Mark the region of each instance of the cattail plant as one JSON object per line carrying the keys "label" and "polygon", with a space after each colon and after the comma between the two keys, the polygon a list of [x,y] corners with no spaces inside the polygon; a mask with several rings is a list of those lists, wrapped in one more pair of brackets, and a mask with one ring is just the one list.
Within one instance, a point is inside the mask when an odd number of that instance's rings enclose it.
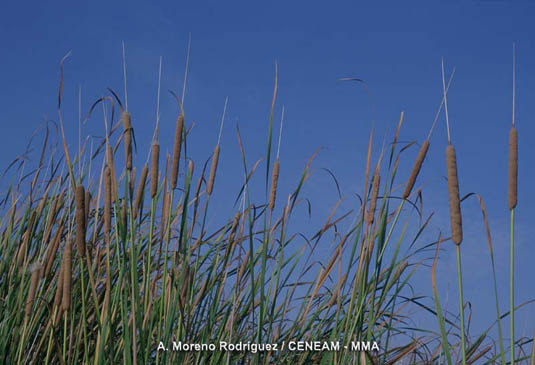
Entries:
{"label": "cattail plant", "polygon": [[456,156],[455,150],[451,142],[447,98],[446,88],[444,74],[444,64],[442,60],[442,81],[444,97],[444,103],[448,140],[448,145],[446,149],[446,159],[450,214],[450,219],[452,240],[456,244],[458,285],[459,295],[459,304],[461,331],[461,341],[462,359],[463,365],[466,364],[466,351],[465,336],[464,313],[464,305],[462,281],[460,246],[463,237],[462,230],[462,218],[460,206],[459,189]]}
{"label": "cattail plant", "polygon": [[[426,139],[422,144],[419,151],[403,192],[402,197],[404,200],[409,197],[415,184],[417,178],[421,170],[424,161],[428,152],[430,145],[430,139],[434,130],[434,128],[438,120],[442,107],[444,103],[444,96],[443,96],[439,107],[437,111],[432,125]],[[446,89],[445,93],[447,94],[448,91],[455,73],[455,67],[450,76]]]}
{"label": "cattail plant", "polygon": [[508,193],[508,207],[510,211],[510,340],[511,364],[514,364],[515,360],[514,345],[515,341],[514,328],[514,215],[517,202],[518,166],[518,134],[515,126],[515,122],[516,76],[515,68],[516,64],[516,58],[515,45],[513,42],[513,90],[512,113],[512,123],[509,135],[509,170]]}
{"label": "cattail plant", "polygon": [[158,76],[158,94],[157,98],[156,121],[156,125],[154,133],[153,141],[151,147],[151,170],[150,195],[153,201],[156,196],[158,188],[159,172],[159,162],[160,146],[158,142],[159,119],[160,109],[159,111],[160,103],[160,86],[161,80],[162,58],[160,57],[159,69]]}
{"label": "cattail plant", "polygon": [[128,171],[132,171],[132,133],[131,116],[128,110],[127,84],[126,69],[126,62],[125,47],[123,42],[123,68],[124,84],[125,104],[125,108],[121,116],[123,123],[124,146],[125,148],[125,164]]}

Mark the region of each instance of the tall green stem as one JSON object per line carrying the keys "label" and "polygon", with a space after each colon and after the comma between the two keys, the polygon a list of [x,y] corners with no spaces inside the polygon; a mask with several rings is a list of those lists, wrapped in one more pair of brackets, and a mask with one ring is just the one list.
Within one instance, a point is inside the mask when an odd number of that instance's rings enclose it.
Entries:
{"label": "tall green stem", "polygon": [[511,208],[510,237],[510,346],[511,360],[511,364],[515,364],[514,347],[514,311],[514,214],[515,210]]}
{"label": "tall green stem", "polygon": [[463,294],[462,279],[461,260],[460,249],[460,245],[456,245],[457,261],[458,290],[459,292],[459,305],[461,328],[461,339],[462,361],[463,365],[467,364],[466,363],[466,359],[465,336],[464,312],[464,303]]}

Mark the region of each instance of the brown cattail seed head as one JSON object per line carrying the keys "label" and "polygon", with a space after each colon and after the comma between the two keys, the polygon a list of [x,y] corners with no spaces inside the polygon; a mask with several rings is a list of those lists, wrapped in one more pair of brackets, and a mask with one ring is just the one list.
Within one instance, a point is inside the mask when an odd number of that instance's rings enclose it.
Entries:
{"label": "brown cattail seed head", "polygon": [[76,208],[75,212],[76,228],[76,242],[78,253],[82,258],[85,254],[85,237],[86,233],[85,220],[85,193],[83,185],[79,184],[76,188],[75,193],[75,198]]}
{"label": "brown cattail seed head", "polygon": [[159,145],[156,141],[152,146],[152,150],[151,173],[151,177],[150,192],[151,198],[153,198],[154,199],[157,193],[158,185],[159,163],[159,159],[160,147]]}
{"label": "brown cattail seed head", "polygon": [[458,177],[457,170],[456,155],[454,147],[450,143],[446,150],[447,174],[449,195],[450,215],[451,233],[453,242],[459,245],[462,241],[463,237],[462,228],[462,220],[460,204]]}
{"label": "brown cattail seed head", "polygon": [[124,229],[126,229],[127,225],[127,206],[126,199],[125,197],[122,201],[121,212],[121,222]]}
{"label": "brown cattail seed head", "polygon": [[138,212],[140,208],[141,202],[143,198],[146,181],[148,173],[148,169],[147,165],[145,165],[142,170],[137,190],[133,208],[133,216],[135,220],[137,217]]}
{"label": "brown cattail seed head", "polygon": [[60,225],[55,234],[53,240],[49,246],[47,254],[47,258],[44,271],[42,269],[42,279],[48,276],[50,272],[56,256],[57,250],[58,249],[63,231],[64,223],[61,221]]}
{"label": "brown cattail seed head", "polygon": [[124,140],[125,150],[126,166],[127,170],[132,170],[132,136],[131,117],[129,112],[125,111],[122,115],[123,124],[124,132]]}
{"label": "brown cattail seed head", "polygon": [[404,191],[402,197],[403,199],[407,199],[411,192],[413,188],[422,166],[429,148],[430,144],[428,140],[425,140],[420,149],[418,154],[414,165],[408,180]]}
{"label": "brown cattail seed head", "polygon": [[277,159],[274,164],[274,166],[272,176],[270,195],[269,201],[269,205],[268,205],[270,213],[272,213],[275,205],[276,195],[278,182],[280,167],[280,163],[279,159]]}
{"label": "brown cattail seed head", "polygon": [[180,114],[177,121],[175,132],[172,161],[171,176],[170,186],[172,191],[176,188],[177,182],[179,165],[181,150],[183,129],[184,125],[184,118],[182,114]]}
{"label": "brown cattail seed head", "polygon": [[63,256],[63,286],[62,305],[62,309],[65,313],[70,309],[71,301],[71,291],[72,275],[71,258],[72,252],[71,243],[67,239],[66,244]]}
{"label": "brown cattail seed head", "polygon": [[374,219],[378,194],[380,183],[380,176],[377,170],[375,170],[373,178],[371,197],[370,201],[370,205],[367,216],[367,222],[370,226],[373,223]]}
{"label": "brown cattail seed head", "polygon": [[60,265],[56,288],[54,303],[54,308],[56,308],[60,309],[61,301],[62,303],[63,287],[63,283],[64,279],[63,274],[64,272],[64,268],[63,261],[61,265]]}
{"label": "brown cattail seed head", "polygon": [[25,313],[26,317],[30,317],[31,311],[35,297],[36,291],[39,281],[41,274],[41,265],[38,263],[33,265],[30,269],[32,273],[30,286],[27,298],[25,309]]}
{"label": "brown cattail seed head", "polygon": [[218,163],[219,156],[220,152],[220,148],[219,144],[214,148],[214,153],[212,158],[212,162],[210,172],[207,189],[208,196],[212,194]]}
{"label": "brown cattail seed head", "polygon": [[509,138],[509,174],[508,205],[510,211],[515,208],[517,204],[517,188],[518,166],[518,134],[516,128],[512,127],[510,131]]}

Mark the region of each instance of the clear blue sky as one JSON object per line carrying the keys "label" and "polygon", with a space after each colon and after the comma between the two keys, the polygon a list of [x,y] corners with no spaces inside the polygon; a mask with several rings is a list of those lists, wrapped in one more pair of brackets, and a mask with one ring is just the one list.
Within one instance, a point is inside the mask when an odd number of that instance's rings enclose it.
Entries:
{"label": "clear blue sky", "polygon": [[[337,197],[331,179],[318,168],[329,167],[339,179],[344,197],[362,191],[363,167],[370,124],[369,100],[362,88],[336,81],[341,77],[359,77],[367,80],[374,99],[377,141],[374,156],[378,154],[383,134],[392,130],[401,110],[405,110],[405,121],[400,140],[424,140],[441,98],[440,59],[444,56],[447,70],[458,67],[448,99],[453,142],[457,148],[461,193],[478,192],[486,201],[496,250],[502,310],[508,306],[508,214],[506,207],[507,136],[511,121],[512,43],[517,44],[517,122],[520,138],[519,206],[517,212],[517,303],[535,297],[534,267],[533,214],[535,191],[533,184],[535,89],[535,2],[519,1],[411,2],[411,6],[398,2],[313,2],[256,2],[203,4],[193,1],[156,5],[152,2],[62,2],[52,4],[11,2],[4,5],[0,18],[0,42],[3,54],[0,70],[1,139],[0,162],[3,167],[23,150],[30,134],[47,117],[55,121],[60,58],[69,50],[73,52],[65,68],[64,116],[72,148],[76,148],[77,89],[82,86],[84,111],[110,87],[122,95],[121,41],[127,43],[129,106],[137,136],[140,162],[145,160],[154,123],[158,58],[163,55],[161,144],[170,147],[177,106],[166,90],[181,90],[188,33],[192,38],[190,71],[185,103],[190,120],[197,124],[190,142],[191,154],[200,159],[208,158],[217,139],[218,126],[225,98],[229,97],[227,123],[223,135],[221,172],[226,172],[218,182],[220,208],[228,207],[236,193],[220,194],[242,178],[235,132],[236,120],[240,123],[250,163],[264,155],[267,120],[272,92],[275,60],[279,65],[278,118],[282,104],[286,107],[285,128],[282,146],[281,197],[289,192],[311,153],[320,146],[327,147],[314,162],[317,171],[305,193],[316,202],[312,216],[320,221],[327,216]],[[465,299],[473,302],[475,331],[491,323],[494,311],[487,247],[480,211],[474,198],[463,204],[465,235],[463,249],[465,273]],[[445,130],[442,116],[431,142],[431,148],[419,182],[428,184],[424,193],[425,213],[437,212],[427,238],[449,229],[444,160]],[[441,294],[455,312],[456,288],[453,247],[443,252],[439,267]],[[518,314],[518,334],[529,335],[535,326],[533,305]],[[416,293],[431,295],[428,271],[422,270],[414,285]],[[101,118],[93,118],[84,128],[85,133],[102,135]]]}

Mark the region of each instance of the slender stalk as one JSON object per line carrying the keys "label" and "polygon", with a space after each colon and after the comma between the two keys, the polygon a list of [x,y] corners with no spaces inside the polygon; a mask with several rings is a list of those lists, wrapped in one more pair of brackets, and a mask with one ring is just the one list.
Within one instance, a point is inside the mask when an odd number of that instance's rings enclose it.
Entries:
{"label": "slender stalk", "polygon": [[466,357],[465,334],[464,311],[464,305],[463,292],[462,281],[461,258],[460,249],[460,245],[456,245],[457,261],[457,274],[458,278],[459,300],[460,321],[461,329],[461,339],[462,361],[463,365],[467,364],[466,363]]}
{"label": "slender stalk", "polygon": [[514,346],[515,342],[514,329],[514,217],[515,209],[511,209],[510,220],[510,276],[510,347],[511,359],[510,363],[513,364],[515,363],[515,350]]}

